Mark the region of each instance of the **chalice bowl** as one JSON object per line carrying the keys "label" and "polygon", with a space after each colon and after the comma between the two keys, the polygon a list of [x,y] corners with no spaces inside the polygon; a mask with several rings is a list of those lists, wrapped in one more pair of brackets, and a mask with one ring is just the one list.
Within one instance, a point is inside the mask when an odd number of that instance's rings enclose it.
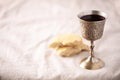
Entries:
{"label": "chalice bowl", "polygon": [[89,69],[90,70],[94,70],[99,69],[105,66],[105,63],[100,59],[94,56],[94,41],[99,39],[101,38],[103,34],[104,26],[106,19],[107,15],[103,12],[95,10],[92,10],[88,11],[82,12],[78,14],[78,18],[80,19],[81,29],[82,37],[90,41],[91,45],[90,46],[90,56],[81,60],[80,65],[81,68]]}

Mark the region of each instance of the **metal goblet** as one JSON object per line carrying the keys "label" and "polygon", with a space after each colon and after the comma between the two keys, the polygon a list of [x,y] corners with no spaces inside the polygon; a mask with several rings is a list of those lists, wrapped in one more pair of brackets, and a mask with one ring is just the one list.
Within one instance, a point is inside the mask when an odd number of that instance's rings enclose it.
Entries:
{"label": "metal goblet", "polygon": [[104,67],[105,63],[100,59],[94,56],[94,41],[99,39],[101,38],[103,34],[104,26],[106,19],[106,14],[103,12],[102,12],[95,10],[92,10],[88,11],[82,12],[78,14],[78,18],[80,19],[81,29],[82,37],[90,41],[91,42],[90,51],[90,56],[81,60],[80,65],[80,67],[91,70],[99,69],[103,67]]}

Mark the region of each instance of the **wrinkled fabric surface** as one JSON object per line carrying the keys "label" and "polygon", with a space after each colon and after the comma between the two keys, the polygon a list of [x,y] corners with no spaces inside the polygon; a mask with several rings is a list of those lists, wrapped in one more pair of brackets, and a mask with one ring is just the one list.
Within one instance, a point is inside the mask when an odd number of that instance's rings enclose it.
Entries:
{"label": "wrinkled fabric surface", "polygon": [[[120,9],[119,11],[120,5],[120,1],[118,0],[0,0],[0,80],[97,80],[120,80]],[[105,27],[103,37],[95,42],[95,55],[100,58],[105,62],[105,67],[101,69],[97,70],[88,70],[80,68],[79,65],[80,60],[89,55],[87,52],[84,52],[75,56],[66,58],[61,57],[56,55],[56,52],[48,47],[50,41],[55,37],[60,34],[73,33],[80,35],[81,35],[80,31],[80,27],[79,20],[77,17],[77,14],[82,11],[87,10],[91,10],[93,9],[98,10],[106,12],[108,16]],[[89,46],[89,41],[84,40],[84,42],[88,44]]]}

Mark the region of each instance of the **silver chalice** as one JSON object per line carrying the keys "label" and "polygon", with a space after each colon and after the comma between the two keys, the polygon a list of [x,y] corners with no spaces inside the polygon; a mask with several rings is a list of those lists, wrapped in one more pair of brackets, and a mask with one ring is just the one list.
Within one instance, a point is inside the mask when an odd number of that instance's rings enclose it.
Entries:
{"label": "silver chalice", "polygon": [[90,56],[81,60],[80,65],[80,67],[91,70],[101,69],[100,68],[104,67],[105,63],[100,59],[94,56],[94,41],[99,39],[101,38],[103,34],[104,26],[106,19],[107,15],[103,12],[95,10],[92,10],[88,11],[82,12],[78,14],[78,18],[80,19],[81,29],[82,37],[90,41],[91,42],[90,49]]}

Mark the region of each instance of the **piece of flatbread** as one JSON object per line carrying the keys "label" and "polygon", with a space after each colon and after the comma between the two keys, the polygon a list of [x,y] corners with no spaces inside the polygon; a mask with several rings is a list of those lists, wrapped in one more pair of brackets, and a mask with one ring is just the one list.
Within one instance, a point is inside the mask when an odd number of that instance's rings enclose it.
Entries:
{"label": "piece of flatbread", "polygon": [[74,47],[62,47],[57,49],[57,54],[63,57],[66,57],[73,56],[80,53],[80,52],[84,51],[88,51],[89,49],[89,47],[87,45],[83,44],[82,46]]}
{"label": "piece of flatbread", "polygon": [[51,48],[56,48],[63,47],[67,47],[70,46],[68,47],[72,46],[70,47],[76,46],[82,43],[82,39],[79,35],[71,34],[62,34],[64,35],[60,35],[54,39],[52,43],[50,45]]}
{"label": "piece of flatbread", "polygon": [[56,49],[56,50],[58,54],[58,55],[66,57],[78,54],[79,53],[84,50],[89,51],[89,47],[85,44],[83,43],[82,39],[79,35],[73,34],[63,34],[65,35],[61,35],[57,37],[56,37],[50,45],[50,47]]}

